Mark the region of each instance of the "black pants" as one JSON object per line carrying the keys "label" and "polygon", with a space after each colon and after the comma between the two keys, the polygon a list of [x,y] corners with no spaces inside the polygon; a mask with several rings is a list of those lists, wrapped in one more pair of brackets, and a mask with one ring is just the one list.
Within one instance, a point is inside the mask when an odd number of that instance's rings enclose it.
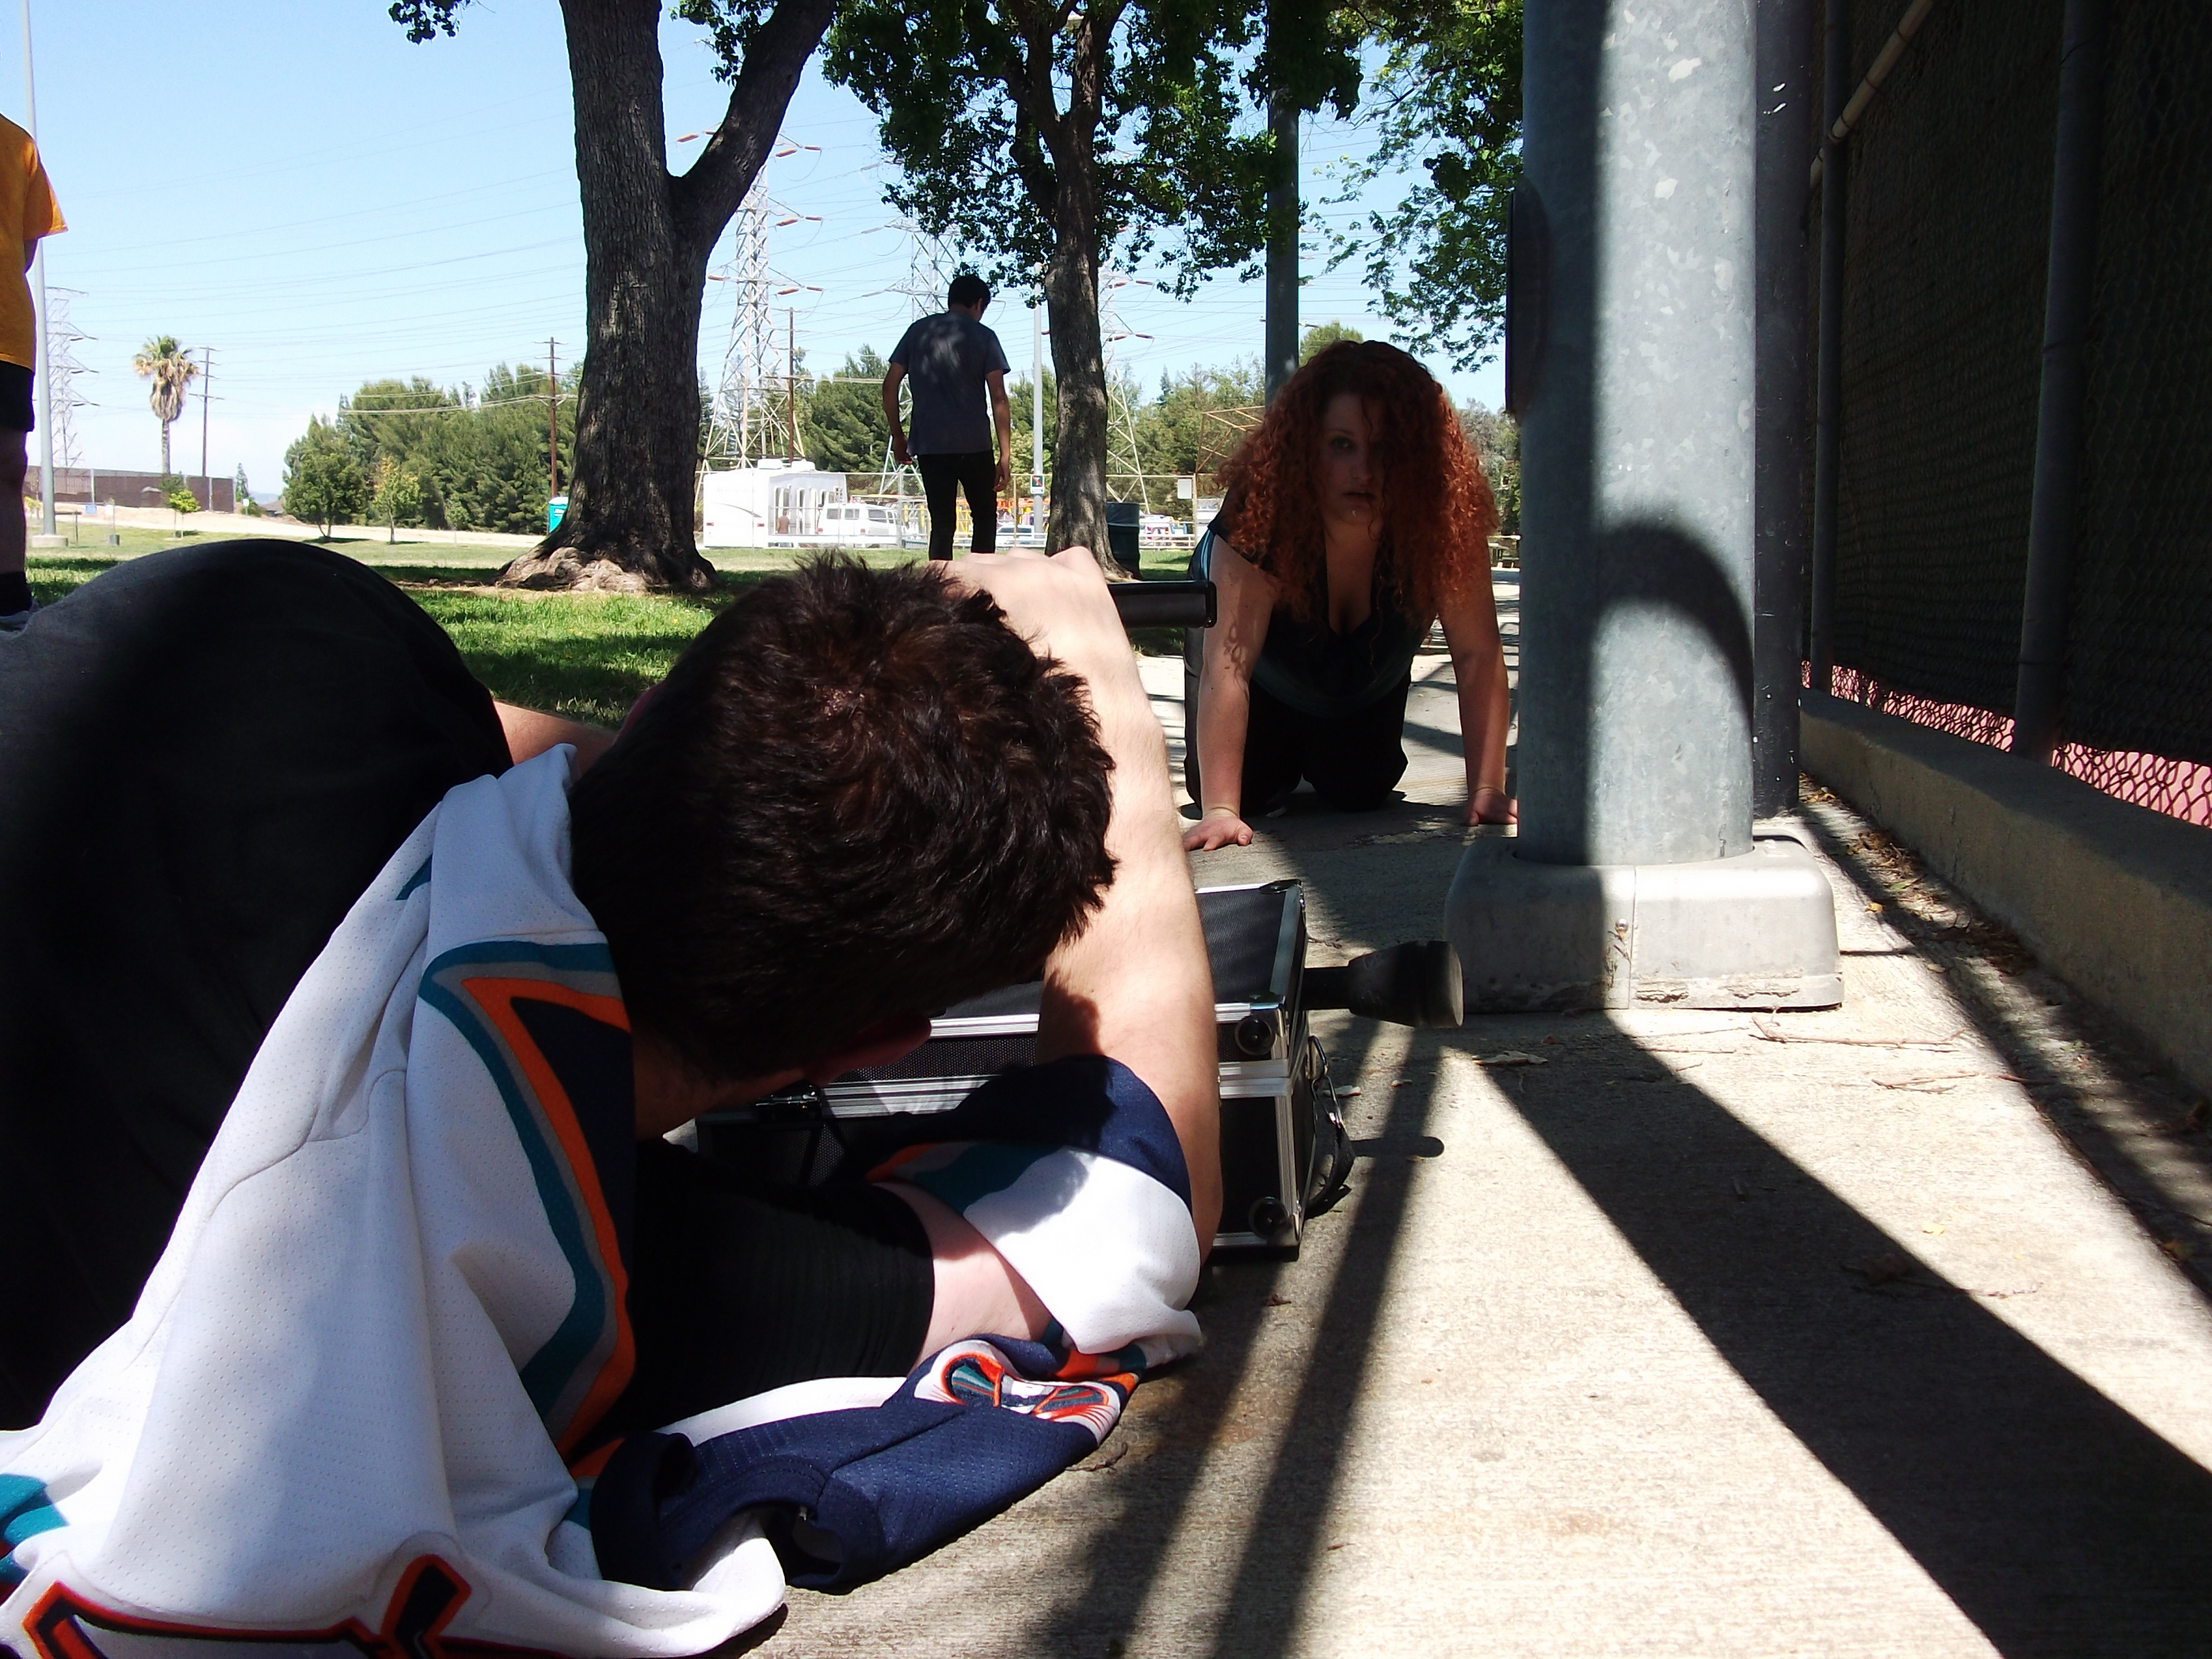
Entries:
{"label": "black pants", "polygon": [[987,554],[994,551],[997,519],[996,463],[992,451],[926,454],[915,457],[931,521],[929,557],[933,560],[951,559],[957,512],[957,491],[964,490],[973,520],[970,551]]}
{"label": "black pants", "polygon": [[[152,555],[114,568],[0,639],[0,1213],[8,1219],[7,1315],[0,1319],[0,1428],[29,1425],[66,1374],[128,1316],[242,1078],[275,1018],[349,906],[449,788],[510,763],[496,711],[445,633],[402,592],[365,566],[301,544],[252,539]],[[634,1410],[694,1409],[815,1375],[896,1374],[917,1358],[934,1299],[927,1240],[912,1211],[883,1192],[784,1197],[703,1169],[695,1155],[648,1144],[640,1158],[631,1301],[640,1352]],[[752,1338],[708,1341],[691,1327]]]}
{"label": "black pants", "polygon": [[[1350,715],[1327,719],[1299,713],[1259,686],[1251,687],[1240,798],[1243,815],[1248,821],[1282,804],[1304,779],[1331,805],[1345,811],[1368,811],[1387,805],[1408,763],[1401,743],[1411,677],[1391,691]],[[1198,764],[1195,685],[1187,679],[1187,787],[1202,811],[1206,805]]]}

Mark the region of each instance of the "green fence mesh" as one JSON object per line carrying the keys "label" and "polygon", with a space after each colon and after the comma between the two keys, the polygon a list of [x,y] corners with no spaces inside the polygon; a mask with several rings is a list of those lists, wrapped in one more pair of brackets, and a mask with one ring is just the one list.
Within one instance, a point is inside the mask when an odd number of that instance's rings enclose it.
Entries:
{"label": "green fence mesh", "polygon": [[2098,261],[2085,421],[2081,535],[2075,555],[2063,724],[2067,738],[2097,746],[2212,763],[2212,19],[2202,0],[2130,0],[2112,12]]}
{"label": "green fence mesh", "polygon": [[[1835,650],[1840,665],[1929,702],[2008,714],[2013,702],[2033,471],[2063,0],[1940,0],[1850,140]],[[2112,0],[2102,199],[2063,735],[2075,745],[2201,763],[2212,760],[2212,36],[2203,0]],[[1853,77],[1864,74],[1906,8],[1906,0],[1864,0],[1853,9]]]}

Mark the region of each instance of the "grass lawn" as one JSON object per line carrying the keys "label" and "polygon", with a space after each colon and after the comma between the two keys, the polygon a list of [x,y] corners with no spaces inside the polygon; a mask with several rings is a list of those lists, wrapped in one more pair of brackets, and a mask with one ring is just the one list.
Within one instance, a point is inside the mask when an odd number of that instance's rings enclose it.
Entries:
{"label": "grass lawn", "polygon": [[[342,544],[349,556],[374,550],[374,567],[404,590],[451,635],[471,672],[501,700],[592,723],[617,726],[641,690],[663,677],[678,653],[725,604],[769,574],[792,567],[802,555],[789,550],[717,550],[713,561],[726,576],[723,592],[706,599],[515,592],[487,586],[507,550],[426,542],[379,543]],[[121,560],[183,544],[161,532],[125,530],[123,547],[32,555],[27,571],[39,603],[50,605]],[[1188,554],[1147,549],[1143,574],[1155,580],[1182,575]],[[1136,637],[1139,648],[1154,655],[1180,652],[1180,629],[1146,629]],[[893,550],[869,551],[866,562],[888,567],[911,562],[916,554]]]}

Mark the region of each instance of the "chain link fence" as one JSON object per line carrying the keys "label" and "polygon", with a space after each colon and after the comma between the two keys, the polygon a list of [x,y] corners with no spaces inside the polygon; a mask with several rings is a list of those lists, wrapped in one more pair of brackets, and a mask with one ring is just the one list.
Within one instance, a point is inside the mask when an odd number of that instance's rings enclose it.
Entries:
{"label": "chain link fence", "polygon": [[[1835,647],[1838,693],[1986,743],[2009,738],[2033,481],[2063,0],[1940,0],[1850,140]],[[2212,270],[2212,38],[2200,0],[2112,0],[2102,197],[2060,765],[2111,793],[2198,822],[2212,822],[2212,310],[2201,292]],[[1862,0],[1853,15],[1853,76],[1864,73],[1905,9],[1905,0]]]}

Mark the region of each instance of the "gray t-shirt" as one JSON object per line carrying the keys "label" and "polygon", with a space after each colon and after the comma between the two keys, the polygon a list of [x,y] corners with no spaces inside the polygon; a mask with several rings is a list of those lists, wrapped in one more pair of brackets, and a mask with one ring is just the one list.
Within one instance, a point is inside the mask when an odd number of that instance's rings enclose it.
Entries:
{"label": "gray t-shirt", "polygon": [[993,450],[993,430],[985,380],[988,373],[1006,373],[1009,365],[995,332],[963,313],[949,312],[916,320],[907,331],[890,356],[890,362],[904,367],[912,396],[908,447],[912,453],[969,453]]}

